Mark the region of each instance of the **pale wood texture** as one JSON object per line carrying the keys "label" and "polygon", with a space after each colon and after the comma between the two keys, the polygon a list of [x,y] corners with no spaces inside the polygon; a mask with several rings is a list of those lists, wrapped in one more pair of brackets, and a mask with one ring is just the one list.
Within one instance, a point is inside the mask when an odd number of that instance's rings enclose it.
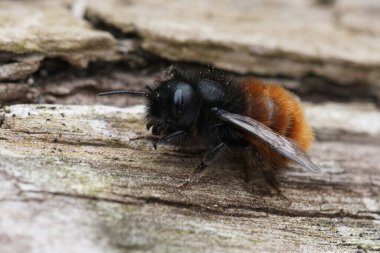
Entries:
{"label": "pale wood texture", "polygon": [[[60,252],[64,250],[71,252],[238,252],[264,251],[269,252],[333,252],[380,251],[380,145],[363,142],[351,142],[343,137],[340,141],[325,140],[316,143],[311,152],[312,159],[322,168],[322,174],[311,174],[294,167],[280,173],[281,188],[291,202],[286,201],[270,192],[262,180],[258,179],[248,184],[244,182],[239,160],[212,166],[195,185],[184,189],[179,188],[202,156],[193,150],[181,151],[173,147],[161,147],[156,151],[144,142],[129,143],[128,138],[144,133],[142,114],[143,108],[119,109],[113,107],[97,106],[18,105],[5,108],[0,134],[0,174],[1,186],[0,215],[0,252]],[[309,105],[307,112],[313,126],[318,127],[318,122],[334,104],[326,105]],[[330,123],[335,126],[336,136],[347,131],[339,126],[339,120],[331,116]],[[379,117],[380,113],[367,108],[359,113]],[[364,130],[361,134],[378,138],[371,130]],[[343,127],[356,126],[349,122]]]}

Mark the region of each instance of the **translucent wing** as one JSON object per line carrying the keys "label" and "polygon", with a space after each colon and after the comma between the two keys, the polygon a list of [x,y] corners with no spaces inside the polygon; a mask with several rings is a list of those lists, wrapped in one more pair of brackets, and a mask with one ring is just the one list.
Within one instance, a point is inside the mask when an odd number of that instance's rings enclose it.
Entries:
{"label": "translucent wing", "polygon": [[230,123],[239,128],[255,136],[272,147],[276,151],[285,157],[299,164],[303,167],[313,172],[319,173],[320,169],[313,163],[305,152],[301,150],[297,144],[291,140],[275,132],[268,127],[257,121],[251,118],[221,110],[217,110],[218,117],[225,121]]}

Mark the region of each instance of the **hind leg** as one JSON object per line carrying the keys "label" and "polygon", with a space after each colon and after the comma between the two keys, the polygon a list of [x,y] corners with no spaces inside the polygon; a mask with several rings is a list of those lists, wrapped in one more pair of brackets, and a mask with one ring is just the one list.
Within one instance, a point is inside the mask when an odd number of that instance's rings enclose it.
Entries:
{"label": "hind leg", "polygon": [[276,177],[275,170],[276,167],[267,159],[258,152],[253,146],[249,147],[247,153],[245,154],[247,163],[246,169],[253,168],[257,168],[261,172],[264,177],[265,181],[271,186],[271,188],[275,190],[279,197],[286,201],[288,206],[292,203],[282,192],[280,188],[280,184]]}
{"label": "hind leg", "polygon": [[254,147],[250,146],[251,147],[246,148],[244,155],[246,165],[244,168],[245,178],[247,182],[249,182],[251,178],[250,178],[252,168],[253,169],[257,169],[261,172],[264,177],[265,181],[278,193],[281,194],[280,188],[279,187],[279,183],[276,177],[275,170],[275,166],[258,152]]}

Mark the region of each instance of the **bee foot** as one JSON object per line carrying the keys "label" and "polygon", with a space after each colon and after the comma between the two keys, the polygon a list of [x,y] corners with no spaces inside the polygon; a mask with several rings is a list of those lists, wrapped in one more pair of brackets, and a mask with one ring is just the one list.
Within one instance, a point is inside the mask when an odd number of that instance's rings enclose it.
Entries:
{"label": "bee foot", "polygon": [[160,140],[161,139],[157,136],[153,135],[141,135],[143,136],[139,136],[132,138],[130,138],[129,141],[131,142],[139,140],[145,140],[151,142],[155,150],[157,149],[157,144]]}

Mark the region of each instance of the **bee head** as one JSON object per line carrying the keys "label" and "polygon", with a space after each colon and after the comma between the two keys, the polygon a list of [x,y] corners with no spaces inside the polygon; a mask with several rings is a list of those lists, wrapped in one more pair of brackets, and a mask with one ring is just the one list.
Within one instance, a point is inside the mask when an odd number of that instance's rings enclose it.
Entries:
{"label": "bee head", "polygon": [[148,112],[147,117],[149,121],[155,122],[152,124],[162,124],[166,125],[166,128],[179,129],[183,130],[188,129],[196,123],[198,118],[202,100],[200,96],[191,85],[179,80],[170,80],[160,84],[155,90],[148,87],[146,92],[148,99],[148,107],[147,105]]}
{"label": "bee head", "polygon": [[162,82],[154,89],[148,86],[146,86],[144,91],[131,91],[127,90],[106,92],[97,94],[101,96],[120,94],[125,94],[133,96],[143,96],[147,98],[147,128],[148,130],[153,126],[152,134],[158,134],[174,130],[189,130],[197,121],[199,116],[202,100],[202,96],[195,90],[193,86],[183,81],[173,79]]}

